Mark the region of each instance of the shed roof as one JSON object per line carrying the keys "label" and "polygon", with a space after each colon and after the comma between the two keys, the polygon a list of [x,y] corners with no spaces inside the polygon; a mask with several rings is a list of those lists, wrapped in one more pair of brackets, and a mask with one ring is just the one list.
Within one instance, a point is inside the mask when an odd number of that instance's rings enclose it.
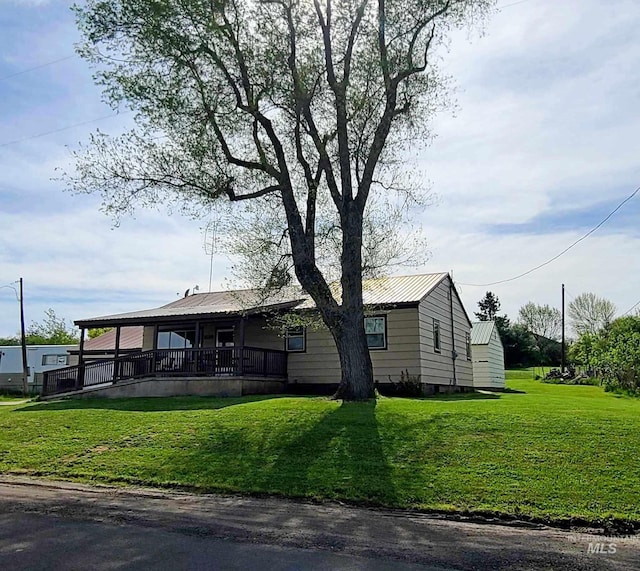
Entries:
{"label": "shed roof", "polygon": [[[163,318],[176,319],[183,317],[234,315],[245,312],[254,313],[267,310],[316,307],[313,301],[301,288],[293,288],[275,298],[264,299],[257,290],[235,290],[191,295],[157,308],[90,318],[74,321],[78,326],[89,327],[104,324],[120,325],[156,321]],[[421,274],[419,275],[382,277],[363,281],[363,300],[366,305],[388,305],[410,303],[417,303],[426,297],[449,274],[445,273]],[[340,283],[331,285],[335,297],[340,298]]]}
{"label": "shed roof", "polygon": [[489,343],[491,338],[491,335],[495,327],[495,321],[482,321],[478,322],[473,322],[471,332],[471,345],[485,345]]}

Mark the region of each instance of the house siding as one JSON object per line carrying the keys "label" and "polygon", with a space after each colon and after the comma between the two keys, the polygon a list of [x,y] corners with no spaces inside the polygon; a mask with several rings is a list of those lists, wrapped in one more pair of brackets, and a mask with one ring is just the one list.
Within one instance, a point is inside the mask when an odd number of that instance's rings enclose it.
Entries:
{"label": "house siding", "polygon": [[494,327],[488,344],[484,345],[473,345],[472,349],[473,353],[473,363],[474,387],[481,388],[505,388],[504,353],[503,347],[498,334]]}
{"label": "house siding", "polygon": [[[245,346],[275,350],[284,350],[285,346],[284,339],[278,330],[270,326],[266,318],[252,318],[248,320],[245,326]],[[235,338],[236,344],[239,344],[238,332],[236,329]]]}
{"label": "house siding", "polygon": [[[380,383],[388,382],[390,376],[395,382],[399,379],[401,371],[407,370],[414,375],[420,374],[420,350],[418,338],[418,314],[416,308],[404,308],[374,312],[376,315],[386,315],[387,349],[375,350],[370,351],[373,367],[374,379]],[[288,358],[288,377],[291,382],[315,384],[340,383],[341,371],[337,350],[332,336],[326,328],[306,328],[306,352],[290,352]]]}
{"label": "house siding", "polygon": [[[451,285],[451,279],[447,276],[425,299],[421,301],[418,308],[419,320],[419,338],[422,382],[437,385],[444,385],[473,386],[473,369],[472,362],[466,357],[466,335],[470,334],[471,326],[457,295],[453,292],[453,343],[452,336],[450,291]],[[441,349],[439,353],[434,350],[433,329],[433,319],[438,320],[440,325],[440,343]],[[457,357],[455,361],[455,382],[452,355],[454,348],[457,353]]]}
{"label": "house siding", "polygon": [[145,326],[143,332],[143,343],[142,350],[144,351],[153,349],[154,333],[155,326]]}

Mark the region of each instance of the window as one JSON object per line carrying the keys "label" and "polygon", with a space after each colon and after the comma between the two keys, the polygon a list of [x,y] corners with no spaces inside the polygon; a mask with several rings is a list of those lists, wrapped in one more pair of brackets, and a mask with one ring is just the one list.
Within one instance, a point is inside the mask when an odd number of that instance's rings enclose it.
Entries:
{"label": "window", "polygon": [[439,320],[433,319],[433,343],[435,352],[440,353],[441,351],[440,327]]}
{"label": "window", "polygon": [[470,334],[468,331],[465,335],[466,350],[466,354],[467,360],[472,360],[471,343],[471,339]]}
{"label": "window", "polygon": [[369,349],[387,349],[386,330],[386,316],[376,316],[374,317],[366,317],[364,321],[366,338],[367,338],[367,345]]}
{"label": "window", "polygon": [[68,355],[62,354],[45,354],[42,358],[42,366],[66,365],[68,364]]}
{"label": "window", "polygon": [[195,341],[195,326],[192,328],[160,328],[158,333],[157,348],[160,349],[180,349],[193,348]]}
{"label": "window", "polygon": [[301,327],[296,327],[288,328],[285,332],[285,347],[287,351],[292,352],[304,352],[306,349],[305,337],[305,333],[304,328],[300,326]]}

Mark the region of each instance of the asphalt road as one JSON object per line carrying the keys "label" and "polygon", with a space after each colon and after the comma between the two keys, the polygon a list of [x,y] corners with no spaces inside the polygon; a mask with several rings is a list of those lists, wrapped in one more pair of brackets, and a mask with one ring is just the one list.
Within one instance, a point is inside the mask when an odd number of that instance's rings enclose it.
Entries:
{"label": "asphalt road", "polygon": [[186,494],[154,490],[89,486],[0,476],[0,569],[14,570],[229,569],[350,569],[511,570],[596,570],[637,571],[640,567],[640,537],[608,537],[593,535],[594,530],[565,531],[539,526],[513,526],[447,520],[416,513],[360,508],[332,503],[317,504],[270,498]]}

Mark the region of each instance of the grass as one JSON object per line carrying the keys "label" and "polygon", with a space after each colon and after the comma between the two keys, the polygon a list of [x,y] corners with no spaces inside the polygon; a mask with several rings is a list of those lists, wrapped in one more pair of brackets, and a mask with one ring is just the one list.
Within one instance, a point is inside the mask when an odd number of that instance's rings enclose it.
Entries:
{"label": "grass", "polygon": [[24,396],[13,394],[0,394],[0,402],[25,401],[23,400],[28,399],[32,398],[31,397],[31,396],[24,397]]}
{"label": "grass", "polygon": [[532,367],[516,369],[506,370],[505,375],[507,381],[512,380],[516,380],[535,379],[536,375],[540,377],[544,377],[552,368],[558,368],[560,367],[540,366]]}
{"label": "grass", "polygon": [[341,403],[322,398],[295,397],[193,398],[66,401],[0,407],[0,472],[92,481],[182,487],[195,490],[279,494],[289,496],[363,501],[380,505],[441,511],[490,513],[560,522],[574,518],[596,523],[608,519],[640,523],[640,400],[604,393],[600,387],[549,385],[529,380],[509,381],[510,392],[448,396],[419,400],[383,397],[367,403]]}

